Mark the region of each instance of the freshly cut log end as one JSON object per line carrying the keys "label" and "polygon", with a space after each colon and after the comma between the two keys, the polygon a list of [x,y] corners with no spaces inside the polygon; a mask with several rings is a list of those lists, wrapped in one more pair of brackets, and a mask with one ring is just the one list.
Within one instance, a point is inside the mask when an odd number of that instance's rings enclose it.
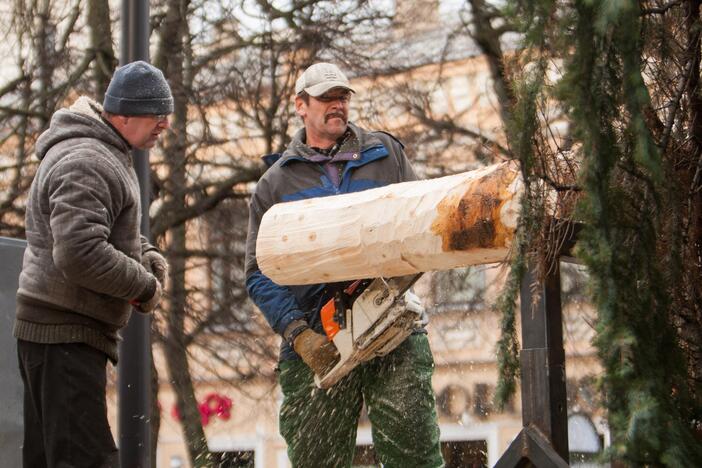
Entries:
{"label": "freshly cut log end", "polygon": [[384,276],[388,277],[502,261],[508,253],[516,226],[523,186],[516,163],[503,163],[478,170],[430,180],[400,183],[356,193],[277,204],[264,215],[259,229],[257,241],[257,261],[263,273],[280,285],[300,285]]}
{"label": "freshly cut log end", "polygon": [[478,249],[493,249],[497,247],[509,247],[516,227],[519,208],[519,196],[515,197],[515,192],[523,187],[515,165],[505,164],[489,167],[490,172],[479,177],[465,186],[466,190],[456,190],[444,198],[437,207],[438,216],[432,226],[432,231],[442,237],[442,250],[446,252],[463,251]]}

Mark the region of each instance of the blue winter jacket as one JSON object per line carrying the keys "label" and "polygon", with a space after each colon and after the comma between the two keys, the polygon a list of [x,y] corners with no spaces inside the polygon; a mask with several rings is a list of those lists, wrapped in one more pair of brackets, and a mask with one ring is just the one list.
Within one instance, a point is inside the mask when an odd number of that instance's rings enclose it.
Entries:
{"label": "blue winter jacket", "polygon": [[[256,261],[255,249],[258,230],[262,217],[267,210],[276,203],[355,192],[401,182],[416,180],[416,176],[404,153],[402,144],[389,134],[382,132],[368,132],[354,125],[348,124],[353,134],[343,145],[343,151],[354,151],[352,160],[345,164],[338,187],[334,185],[320,164],[308,159],[316,153],[304,143],[305,131],[301,129],[283,154],[275,160],[277,155],[267,159],[275,161],[258,182],[249,204],[249,223],[246,252],[246,283],[248,294],[264,315],[271,327],[280,335],[293,320],[305,320],[315,330],[321,333],[322,329],[319,314],[321,307],[333,295],[333,289],[327,284],[292,286],[277,285],[260,271]],[[289,345],[283,339],[280,360],[299,358]]]}

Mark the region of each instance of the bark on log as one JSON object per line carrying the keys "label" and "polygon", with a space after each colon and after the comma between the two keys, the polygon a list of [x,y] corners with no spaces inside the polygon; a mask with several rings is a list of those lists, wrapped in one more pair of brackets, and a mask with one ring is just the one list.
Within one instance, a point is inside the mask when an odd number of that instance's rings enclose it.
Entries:
{"label": "bark on log", "polygon": [[502,261],[508,253],[516,226],[523,184],[516,164],[509,162],[442,178],[396,184],[356,193],[277,204],[266,212],[259,227],[256,250],[258,264],[262,272],[280,285],[298,285],[377,277],[390,277]]}

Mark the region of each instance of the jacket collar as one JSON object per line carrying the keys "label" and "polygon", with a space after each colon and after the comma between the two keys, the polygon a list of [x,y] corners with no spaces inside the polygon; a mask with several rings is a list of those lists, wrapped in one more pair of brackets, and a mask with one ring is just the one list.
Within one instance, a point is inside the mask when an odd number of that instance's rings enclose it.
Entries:
{"label": "jacket collar", "polygon": [[[312,156],[318,154],[305,143],[305,129],[301,128],[294,136],[290,144],[281,157],[281,165],[284,165],[293,160],[312,162]],[[354,135],[344,145],[341,151],[356,151],[362,154],[368,150],[382,145],[381,140],[376,136],[349,122],[348,127]]]}

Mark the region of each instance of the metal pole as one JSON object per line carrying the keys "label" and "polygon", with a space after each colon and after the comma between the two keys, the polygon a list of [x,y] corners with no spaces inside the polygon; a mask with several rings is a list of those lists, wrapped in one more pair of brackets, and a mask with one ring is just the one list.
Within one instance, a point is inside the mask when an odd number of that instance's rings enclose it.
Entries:
{"label": "metal pole", "polygon": [[[123,338],[119,351],[118,378],[119,409],[118,418],[120,459],[122,468],[151,468],[150,450],[151,444],[151,390],[150,315],[134,312],[122,334]],[[123,0],[122,4],[120,64],[124,64],[139,60],[149,61],[149,7],[148,0]],[[141,233],[148,237],[150,232],[149,219],[150,188],[149,153],[143,150],[133,150],[134,163],[140,187],[142,213],[141,224]]]}

